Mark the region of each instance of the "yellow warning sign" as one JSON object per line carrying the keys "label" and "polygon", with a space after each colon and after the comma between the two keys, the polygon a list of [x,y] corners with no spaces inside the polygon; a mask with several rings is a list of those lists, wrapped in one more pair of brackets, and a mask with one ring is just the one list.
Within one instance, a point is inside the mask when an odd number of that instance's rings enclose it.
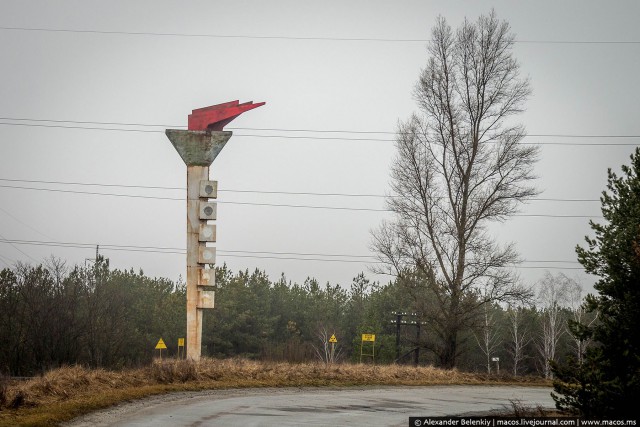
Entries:
{"label": "yellow warning sign", "polygon": [[336,334],[332,334],[332,335],[329,340],[330,343],[337,343],[337,339],[335,335]]}
{"label": "yellow warning sign", "polygon": [[164,342],[162,338],[160,338],[155,348],[156,349],[167,349],[167,347]]}
{"label": "yellow warning sign", "polygon": [[366,341],[375,342],[375,334],[362,334],[362,341]]}
{"label": "yellow warning sign", "polygon": [[184,347],[184,338],[178,338],[178,346],[180,347]]}

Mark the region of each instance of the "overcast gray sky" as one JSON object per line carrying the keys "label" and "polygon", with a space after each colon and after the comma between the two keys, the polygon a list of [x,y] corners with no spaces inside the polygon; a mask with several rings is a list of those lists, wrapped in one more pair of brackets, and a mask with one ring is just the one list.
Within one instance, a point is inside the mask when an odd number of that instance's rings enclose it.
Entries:
{"label": "overcast gray sky", "polygon": [[[606,183],[606,169],[626,163],[639,138],[591,137],[595,135],[639,135],[640,1],[550,1],[334,1],[312,2],[290,1],[0,1],[0,268],[18,261],[35,262],[54,254],[74,265],[94,256],[95,247],[69,248],[39,244],[8,244],[5,240],[99,245],[113,267],[143,269],[146,274],[177,279],[185,270],[184,254],[149,252],[158,248],[185,248],[185,191],[165,187],[185,187],[186,168],[162,131],[184,125],[192,109],[233,100],[267,102],[264,106],[246,113],[227,126],[235,134],[211,167],[211,178],[219,181],[218,259],[233,270],[261,268],[275,280],[282,274],[299,283],[309,276],[346,286],[362,270],[371,278],[388,280],[368,272],[370,233],[386,217],[384,197],[273,194],[268,192],[337,193],[382,196],[388,192],[389,166],[394,154],[392,131],[417,108],[411,94],[420,70],[426,63],[426,42],[438,14],[456,28],[465,16],[473,20],[494,8],[499,18],[509,22],[519,41],[513,48],[524,75],[530,76],[533,95],[520,119],[531,135],[570,135],[575,137],[528,136],[527,142],[544,143],[536,169],[541,197],[566,201],[532,201],[522,207],[522,215],[600,215],[598,202],[565,199],[597,200]],[[501,241],[514,241],[526,262],[517,268],[525,282],[535,282],[549,267],[592,284],[576,262],[574,247],[589,233],[588,218],[520,216],[493,228]],[[116,185],[112,187],[32,182],[28,181]],[[130,197],[84,194],[88,192],[144,196]],[[334,207],[365,210],[306,208],[291,205]],[[165,188],[131,188],[123,186],[153,186]],[[236,202],[287,205],[263,206]]]}

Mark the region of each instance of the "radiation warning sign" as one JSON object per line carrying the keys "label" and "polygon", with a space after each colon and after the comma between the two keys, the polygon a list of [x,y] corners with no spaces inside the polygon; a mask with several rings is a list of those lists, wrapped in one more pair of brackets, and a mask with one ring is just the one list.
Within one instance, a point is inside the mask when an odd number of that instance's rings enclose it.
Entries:
{"label": "radiation warning sign", "polygon": [[329,340],[330,343],[337,343],[337,339],[335,335],[336,334],[332,334],[332,335]]}
{"label": "radiation warning sign", "polygon": [[155,347],[155,349],[167,349],[167,347],[162,338],[161,337]]}

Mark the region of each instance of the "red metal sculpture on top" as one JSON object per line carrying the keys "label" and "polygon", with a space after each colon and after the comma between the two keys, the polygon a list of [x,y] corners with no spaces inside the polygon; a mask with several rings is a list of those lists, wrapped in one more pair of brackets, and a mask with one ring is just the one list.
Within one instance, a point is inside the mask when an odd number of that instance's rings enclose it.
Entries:
{"label": "red metal sculpture on top", "polygon": [[253,102],[239,103],[239,100],[229,102],[193,110],[188,117],[188,130],[203,131],[203,130],[216,131],[222,131],[224,127],[241,114],[246,111],[256,108],[265,104],[264,102],[253,104]]}

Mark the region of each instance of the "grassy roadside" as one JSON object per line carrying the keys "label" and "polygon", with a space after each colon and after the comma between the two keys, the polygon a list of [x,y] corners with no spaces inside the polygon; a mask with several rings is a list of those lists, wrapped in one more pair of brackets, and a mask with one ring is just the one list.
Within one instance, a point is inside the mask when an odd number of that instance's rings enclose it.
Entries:
{"label": "grassy roadside", "polygon": [[394,365],[382,366],[351,364],[338,364],[326,366],[322,364],[296,364],[249,361],[244,359],[204,359],[198,363],[181,360],[164,360],[142,368],[111,371],[100,369],[89,369],[77,366],[53,370],[40,377],[21,383],[0,385],[0,426],[51,426],[78,416],[122,402],[170,392],[236,388],[266,387],[338,386],[383,385],[408,385],[412,386],[464,384],[469,385],[514,385],[551,386],[550,382],[539,378],[523,377],[494,376],[443,370],[431,367],[415,367]]}

